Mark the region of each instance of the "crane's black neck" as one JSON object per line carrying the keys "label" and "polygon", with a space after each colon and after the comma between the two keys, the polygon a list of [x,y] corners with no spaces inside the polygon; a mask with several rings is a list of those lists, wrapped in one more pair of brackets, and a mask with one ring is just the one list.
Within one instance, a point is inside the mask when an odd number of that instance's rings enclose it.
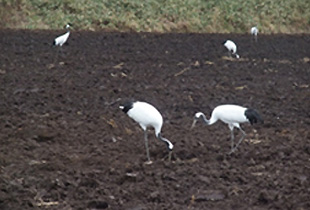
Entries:
{"label": "crane's black neck", "polygon": [[133,108],[133,103],[135,102],[130,101],[128,102],[127,102],[123,104],[123,109],[121,110],[125,113],[127,113],[129,110]]}
{"label": "crane's black neck", "polygon": [[168,139],[162,137],[160,132],[157,137],[162,141],[166,143],[167,145],[168,150],[171,151],[172,151],[174,146],[173,145]]}
{"label": "crane's black neck", "polygon": [[210,123],[210,122],[202,112],[200,118],[202,118],[202,119],[208,126]]}

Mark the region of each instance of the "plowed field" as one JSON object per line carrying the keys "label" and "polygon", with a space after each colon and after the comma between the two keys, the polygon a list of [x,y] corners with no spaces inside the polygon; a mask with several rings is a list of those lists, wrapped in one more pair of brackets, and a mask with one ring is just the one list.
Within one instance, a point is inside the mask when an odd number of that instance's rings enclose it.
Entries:
{"label": "plowed field", "polygon": [[[97,209],[154,210],[171,209],[310,209],[310,53],[310,35],[260,35],[256,43],[248,34],[174,34],[116,33],[73,31],[66,45],[60,49],[52,46],[52,40],[63,31],[28,31],[0,30],[0,209]],[[264,124],[243,124],[242,128],[248,134],[237,151],[230,156],[230,132],[226,124],[219,122],[209,127],[200,122],[194,129],[190,128],[195,112],[202,111],[209,117],[213,108],[226,103],[236,104],[257,109],[264,119]],[[118,108],[121,103],[132,99],[149,102],[162,113],[164,120],[162,134],[175,145],[171,163],[164,159],[167,154],[166,145],[155,138],[153,129],[149,131],[150,154],[153,164],[147,166],[142,129]],[[238,46],[239,59],[229,58],[221,42],[231,38]],[[236,139],[242,134],[235,130]]]}

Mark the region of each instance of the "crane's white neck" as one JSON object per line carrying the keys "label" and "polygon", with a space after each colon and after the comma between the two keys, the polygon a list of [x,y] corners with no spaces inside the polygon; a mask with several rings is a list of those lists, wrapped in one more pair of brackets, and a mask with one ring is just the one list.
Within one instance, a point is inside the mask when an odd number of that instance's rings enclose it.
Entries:
{"label": "crane's white neck", "polygon": [[195,114],[195,118],[197,119],[202,118],[202,119],[206,124],[210,125],[210,120],[208,120],[204,114],[201,112],[199,112]]}

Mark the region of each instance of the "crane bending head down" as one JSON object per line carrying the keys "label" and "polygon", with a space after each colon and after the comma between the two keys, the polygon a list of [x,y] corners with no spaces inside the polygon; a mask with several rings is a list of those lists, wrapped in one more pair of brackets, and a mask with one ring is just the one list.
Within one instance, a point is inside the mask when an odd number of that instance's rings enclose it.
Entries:
{"label": "crane bending head down", "polygon": [[[248,122],[252,125],[255,123],[259,122],[263,122],[262,118],[256,110],[236,105],[228,104],[224,104],[226,105],[220,105],[218,106],[212,111],[211,118],[208,120],[205,115],[201,112],[197,112],[194,117],[194,120],[192,124],[191,129],[193,128],[198,120],[201,119],[208,125],[211,125],[215,123],[219,120],[227,124],[231,132],[231,152],[229,153],[233,153],[237,148],[244,138],[246,134],[242,129],[240,126],[240,123],[244,123]],[[238,128],[242,133],[243,135],[238,142],[234,148],[234,135],[233,131],[234,127]]]}
{"label": "crane bending head down", "polygon": [[161,133],[161,129],[163,124],[163,120],[162,116],[158,110],[152,105],[148,103],[144,102],[137,101],[133,102],[128,102],[123,105],[122,104],[119,108],[131,118],[138,123],[143,130],[144,132],[144,137],[148,161],[150,162],[149,150],[148,146],[147,129],[149,127],[153,127],[155,131],[155,134],[157,138],[165,143],[166,143],[167,147],[169,151],[169,162],[171,159],[171,153],[173,149],[174,145],[167,139],[162,136]]}

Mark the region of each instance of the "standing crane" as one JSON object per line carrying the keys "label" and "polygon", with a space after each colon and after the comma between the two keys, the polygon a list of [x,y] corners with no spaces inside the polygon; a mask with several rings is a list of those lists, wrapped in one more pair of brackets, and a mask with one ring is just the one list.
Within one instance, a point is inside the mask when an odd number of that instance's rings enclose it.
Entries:
{"label": "standing crane", "polygon": [[144,132],[144,137],[147,157],[148,161],[147,163],[150,164],[152,163],[150,159],[148,143],[147,130],[148,127],[153,127],[155,131],[155,134],[157,138],[165,143],[166,143],[169,153],[168,160],[171,161],[171,154],[174,146],[173,145],[169,140],[161,136],[161,129],[163,124],[163,120],[162,116],[158,110],[152,105],[148,103],[144,102],[136,101],[134,102],[128,102],[123,105],[122,104],[119,108],[131,118],[135,121],[140,125]]}
{"label": "standing crane", "polygon": [[68,39],[68,38],[70,34],[70,29],[69,31],[70,25],[71,24],[67,24],[66,26],[67,32],[64,34],[59,36],[54,39],[53,44],[55,46],[60,46],[60,47],[64,44],[65,44]]}
{"label": "standing crane", "polygon": [[[226,104],[224,105],[220,105],[215,108],[212,112],[211,117],[209,120],[206,117],[202,112],[198,112],[195,114],[193,123],[191,129],[194,127],[198,119],[202,119],[207,125],[211,125],[218,121],[219,120],[227,124],[231,132],[231,150],[229,154],[233,153],[237,148],[243,140],[245,138],[246,134],[242,129],[240,126],[240,122],[241,123],[249,122],[252,126],[254,123],[260,122],[264,122],[258,113],[258,112],[253,109],[248,108],[237,105]],[[235,147],[234,146],[234,127],[238,128],[241,132],[242,133],[242,137],[240,139],[237,143]]]}
{"label": "standing crane", "polygon": [[254,37],[255,42],[257,42],[258,29],[255,25],[254,27],[252,27],[250,31],[251,35],[255,36]]}

